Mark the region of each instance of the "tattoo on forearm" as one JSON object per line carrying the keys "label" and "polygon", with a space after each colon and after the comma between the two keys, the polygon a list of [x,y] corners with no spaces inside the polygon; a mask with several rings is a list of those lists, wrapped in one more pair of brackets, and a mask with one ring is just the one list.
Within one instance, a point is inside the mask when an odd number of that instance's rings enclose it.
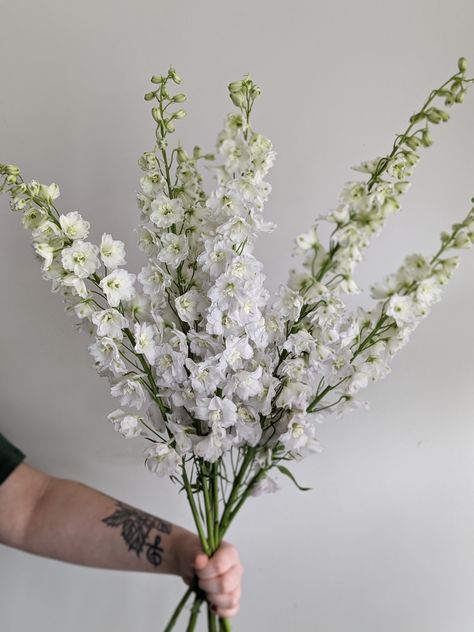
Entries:
{"label": "tattoo on forearm", "polygon": [[164,551],[161,545],[161,536],[155,534],[154,540],[151,534],[153,531],[165,534],[171,533],[172,527],[169,523],[119,501],[116,501],[117,508],[114,513],[102,520],[107,526],[114,527],[121,527],[121,536],[128,546],[128,550],[134,550],[138,558],[144,549],[146,549],[146,558],[152,565],[157,566],[161,564]]}

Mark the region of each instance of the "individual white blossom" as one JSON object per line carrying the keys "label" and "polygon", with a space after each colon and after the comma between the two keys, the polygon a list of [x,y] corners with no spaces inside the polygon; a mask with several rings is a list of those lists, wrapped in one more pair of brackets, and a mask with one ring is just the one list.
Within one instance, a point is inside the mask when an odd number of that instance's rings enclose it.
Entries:
{"label": "individual white blossom", "polygon": [[174,449],[165,443],[155,443],[145,451],[146,461],[146,465],[149,471],[154,473],[161,477],[166,476],[170,476],[178,474],[181,460],[179,456]]}
{"label": "individual white blossom", "polygon": [[104,292],[108,302],[111,307],[117,307],[121,301],[131,300],[135,295],[135,289],[134,284],[136,276],[122,269],[116,269],[106,276],[100,281],[100,286]]}
{"label": "individual white blossom", "polygon": [[77,239],[82,240],[86,239],[89,234],[90,228],[90,223],[82,218],[82,217],[78,212],[74,211],[59,216],[59,222],[62,230],[67,237],[72,240],[76,240]]}
{"label": "individual white blossom", "polygon": [[116,397],[120,397],[120,405],[133,407],[139,410],[145,402],[146,398],[144,389],[139,380],[139,376],[132,378],[123,378],[111,387],[111,394]]}
{"label": "individual white blossom", "polygon": [[162,263],[167,264],[173,267],[177,267],[188,255],[188,244],[185,236],[172,233],[165,233],[161,238],[161,248],[158,253],[158,258]]}
{"label": "individual white blossom", "polygon": [[140,417],[137,415],[131,415],[125,412],[121,409],[116,409],[107,416],[108,420],[114,424],[114,429],[118,432],[125,438],[134,438],[140,436],[142,433],[140,422]]}
{"label": "individual white blossom", "polygon": [[157,356],[157,348],[155,340],[155,329],[152,324],[144,322],[145,323],[135,323],[134,327],[135,347],[134,346],[135,351],[144,355],[150,364],[154,364]]}
{"label": "individual white blossom", "polygon": [[207,304],[207,302],[202,295],[195,287],[175,299],[175,305],[179,318],[183,321],[191,325],[196,321],[200,320],[200,318]]}
{"label": "individual white blossom", "polygon": [[92,243],[83,241],[79,239],[73,242],[72,246],[63,249],[62,254],[62,263],[64,268],[72,272],[79,278],[86,278],[92,275],[100,266],[100,262],[98,256],[98,247]]}
{"label": "individual white blossom", "polygon": [[171,199],[163,194],[151,202],[151,210],[150,219],[158,228],[167,228],[179,222],[181,222],[184,216],[184,209],[180,200],[178,199]]}
{"label": "individual white blossom", "polygon": [[95,342],[89,345],[89,352],[93,357],[99,369],[110,369],[114,375],[124,374],[126,372],[127,368],[116,343],[112,338],[103,337],[97,339]]}
{"label": "individual white blossom", "polygon": [[123,242],[118,240],[114,240],[110,234],[104,233],[101,239],[101,243],[99,248],[101,260],[108,270],[114,270],[120,266],[124,265],[126,263],[125,254],[125,247]]}
{"label": "individual white blossom", "polygon": [[110,308],[105,310],[97,310],[92,314],[91,319],[94,324],[97,328],[97,336],[105,336],[121,340],[123,337],[123,329],[128,327],[128,321],[119,311],[114,308]]}

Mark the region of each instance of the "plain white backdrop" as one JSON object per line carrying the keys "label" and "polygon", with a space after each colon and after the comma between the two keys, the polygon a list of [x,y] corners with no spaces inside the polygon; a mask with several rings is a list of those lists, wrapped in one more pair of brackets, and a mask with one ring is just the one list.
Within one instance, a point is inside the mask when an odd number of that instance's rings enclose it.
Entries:
{"label": "plain white backdrop", "polygon": [[[431,91],[454,73],[460,55],[470,58],[474,75],[473,4],[469,0],[376,2],[242,0],[238,3],[204,0],[199,2],[21,0],[0,3],[0,162],[20,164],[25,178],[61,184],[60,210],[78,210],[92,222],[95,241],[105,230],[127,243],[128,269],[137,272],[143,260],[136,246],[138,157],[153,144],[153,123],[143,97],[152,74],[165,72],[172,63],[183,78],[188,117],[179,123],[177,136],[188,149],[197,144],[210,151],[225,114],[232,108],[225,86],[249,71],[263,92],[254,112],[254,127],[271,138],[279,155],[269,178],[274,190],[265,213],[280,228],[262,239],[257,253],[265,264],[270,291],[287,278],[293,237],[309,227],[315,215],[335,206],[344,181],[361,177],[349,167],[390,150],[395,136]],[[236,632],[304,630],[327,632],[471,632],[474,618],[474,333],[473,252],[466,253],[442,300],[396,358],[391,375],[364,393],[372,408],[323,425],[318,433],[325,450],[294,467],[297,478],[314,490],[303,494],[283,480],[280,493],[250,501],[227,537],[238,546],[246,569],[242,608],[235,625]],[[192,527],[185,500],[169,482],[146,473],[139,444],[116,436],[105,417],[117,404],[93,369],[86,336],[76,333],[60,299],[41,278],[26,232],[4,197],[0,199],[0,430],[26,452],[29,463],[58,476],[77,479],[168,519]],[[2,632],[160,631],[185,586],[176,578],[74,567],[0,547],[0,604]],[[423,153],[401,213],[391,219],[360,269],[357,280],[365,287],[394,269],[410,252],[434,253],[441,231],[466,214],[474,191],[474,93],[469,93],[463,105],[452,108],[450,122],[434,129],[434,146]]]}

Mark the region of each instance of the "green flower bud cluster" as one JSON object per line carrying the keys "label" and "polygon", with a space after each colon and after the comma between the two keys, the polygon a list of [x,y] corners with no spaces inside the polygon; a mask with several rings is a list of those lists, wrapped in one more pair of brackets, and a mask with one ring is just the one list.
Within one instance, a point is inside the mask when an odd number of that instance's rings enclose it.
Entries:
{"label": "green flower bud cluster", "polygon": [[171,66],[167,75],[155,75],[151,77],[151,82],[159,87],[147,93],[144,97],[146,101],[157,100],[158,105],[152,108],[152,116],[157,125],[157,139],[160,149],[168,144],[165,141],[166,135],[175,131],[175,125],[173,121],[186,117],[186,110],[180,109],[171,112],[168,108],[174,104],[183,103],[186,99],[186,95],[182,93],[171,95],[168,88],[169,82],[177,84],[181,84],[181,78]]}
{"label": "green flower bud cluster", "polygon": [[[467,215],[462,222],[459,222],[452,225],[452,232],[450,233],[444,231],[440,234],[442,246],[437,256],[442,252],[448,248],[461,249],[469,248],[474,245],[474,207],[472,207]],[[471,201],[474,203],[474,197]]]}
{"label": "green flower bud cluster", "polygon": [[215,154],[209,153],[203,154],[200,147],[196,145],[193,148],[192,159],[184,149],[180,145],[176,150],[176,156],[178,164],[182,164],[191,160],[196,161],[202,159],[207,161],[211,161],[215,160]]}
{"label": "green flower bud cluster", "polygon": [[[461,57],[458,61],[458,71],[439,88],[432,91],[421,110],[412,115],[409,120],[409,126],[405,132],[397,136],[391,154],[380,159],[368,185],[370,190],[376,182],[380,181],[383,173],[388,169],[394,170],[393,165],[398,160],[402,159],[409,167],[413,167],[418,161],[420,157],[417,151],[420,147],[430,147],[434,143],[429,130],[429,124],[438,124],[449,120],[449,112],[434,105],[433,101],[437,98],[443,98],[445,107],[449,107],[456,103],[462,103],[467,90],[474,81],[474,79],[467,79],[465,75],[467,68],[467,58]],[[412,131],[415,126],[424,121],[424,126]]]}
{"label": "green flower bud cluster", "polygon": [[2,185],[0,185],[0,192],[2,192],[4,188],[7,184],[9,185],[13,185],[17,184],[17,180],[19,182],[20,173],[20,169],[15,165],[10,165],[0,164],[0,176],[4,176],[4,181]]}
{"label": "green flower bud cluster", "polygon": [[253,105],[256,98],[261,95],[261,89],[256,85],[248,74],[241,80],[232,82],[228,85],[229,95],[234,105],[240,109],[245,115],[247,122],[248,122]]}

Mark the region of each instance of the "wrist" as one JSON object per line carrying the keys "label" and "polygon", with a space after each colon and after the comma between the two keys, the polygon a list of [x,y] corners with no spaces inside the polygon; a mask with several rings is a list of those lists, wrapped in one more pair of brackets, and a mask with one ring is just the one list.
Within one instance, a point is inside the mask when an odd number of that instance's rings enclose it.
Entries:
{"label": "wrist", "polygon": [[194,576],[194,561],[197,554],[203,550],[198,536],[192,532],[186,529],[177,526],[173,541],[172,573],[181,577],[186,583],[190,584]]}

